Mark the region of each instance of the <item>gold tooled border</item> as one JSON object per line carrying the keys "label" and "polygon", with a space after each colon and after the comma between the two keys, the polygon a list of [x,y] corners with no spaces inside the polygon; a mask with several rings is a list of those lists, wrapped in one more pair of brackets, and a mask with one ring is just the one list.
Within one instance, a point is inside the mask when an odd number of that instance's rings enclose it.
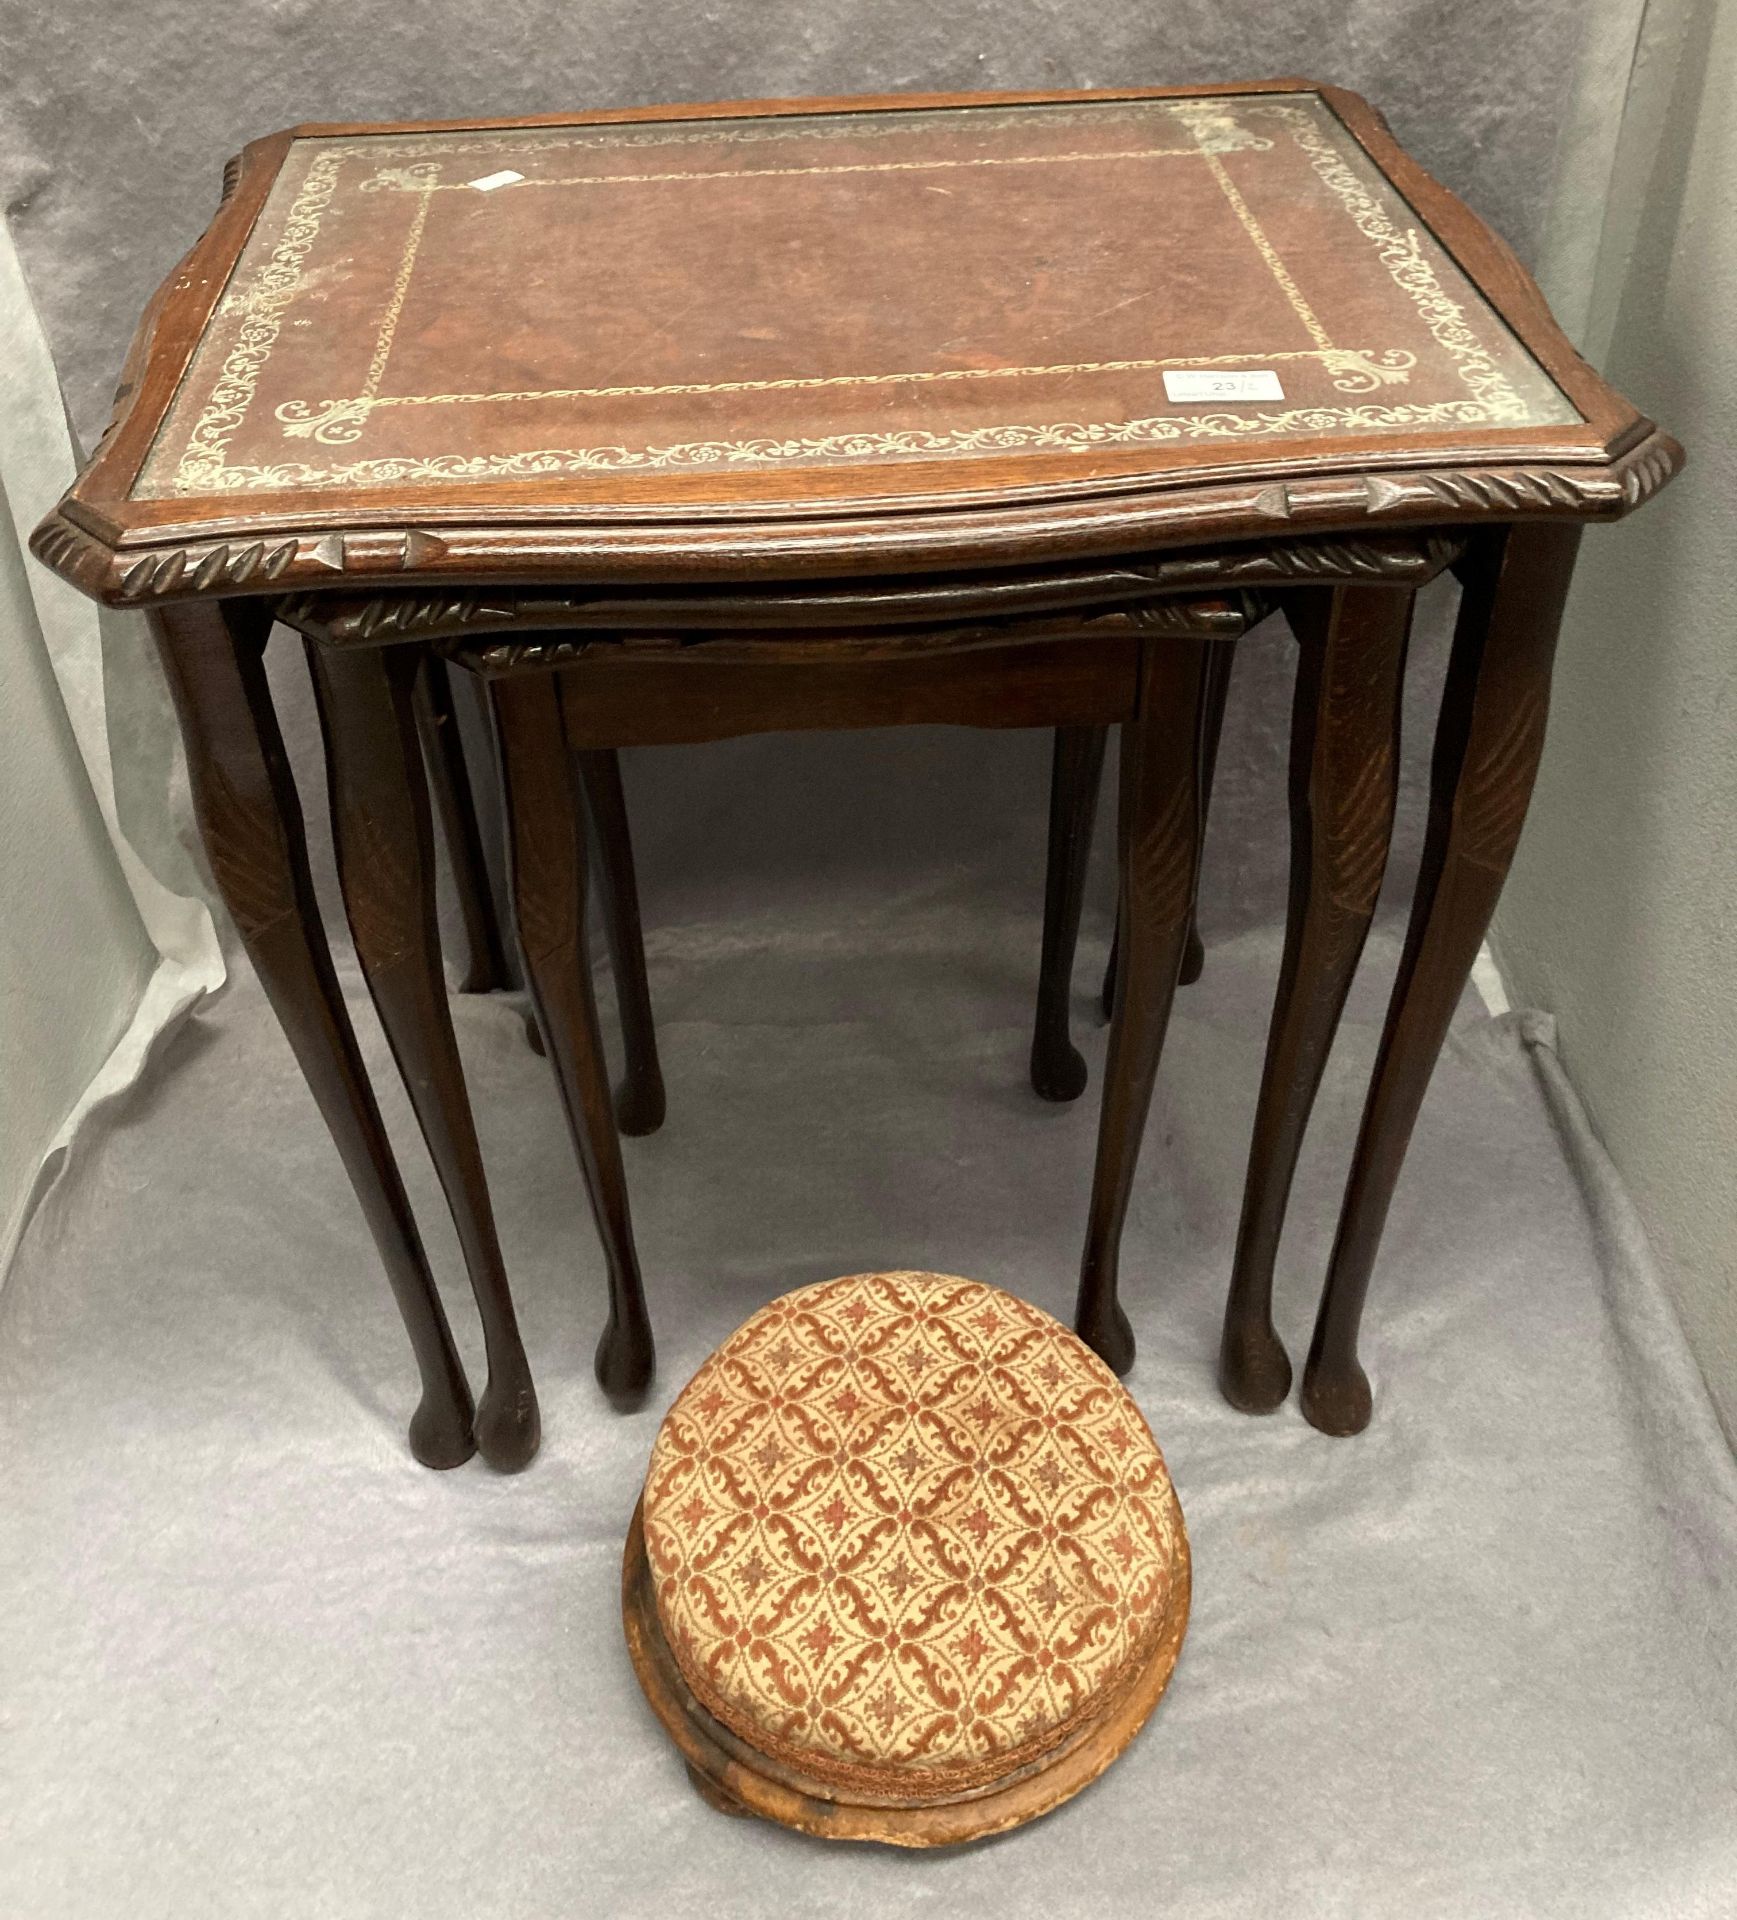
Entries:
{"label": "gold tooled border", "polygon": [[[929,456],[1029,449],[1068,451],[1191,440],[1280,436],[1301,431],[1375,434],[1407,427],[1523,423],[1531,412],[1465,320],[1464,308],[1445,293],[1414,229],[1400,229],[1300,103],[1224,96],[1241,112],[1278,117],[1413,305],[1471,392],[1468,400],[1385,406],[1315,407],[1246,414],[1228,410],[1117,421],[1085,421],[679,442],[637,448],[610,444],[477,455],[389,456],[323,465],[303,460],[228,466],[225,450],[246,414],[346,158],[499,150],[498,140],[382,146],[369,140],[337,143],[315,158],[286,218],[286,231],[242,301],[246,318],[169,483],[169,494],[518,478],[590,472],[684,469]],[[567,399],[715,390],[699,383],[668,388],[571,389],[496,395],[380,396],[379,389],[434,191],[445,190],[436,165],[380,173],[367,183],[414,189],[420,196],[361,394],[318,404],[292,400],[276,410],[286,435],[345,445],[359,438],[372,412],[383,406],[459,404],[479,400]],[[1244,228],[1314,345],[1309,357],[1360,363],[1354,391],[1407,378],[1403,354],[1336,349],[1218,158],[1224,152],[1272,143],[1244,130],[1229,108],[1198,98],[1117,109],[1120,118],[1139,118],[1159,106],[1188,125],[1196,146],[1141,150],[1153,157],[1203,156]],[[655,145],[713,137],[734,141],[814,137],[814,130],[735,123],[708,134],[572,136],[558,145]],[[945,369],[892,375],[794,377],[786,381],[714,383],[720,391],[979,377],[979,369]],[[1133,362],[1070,365],[1068,373],[1127,371]],[[998,377],[1055,372],[1049,368],[984,370]],[[895,170],[903,163],[870,163],[849,171]],[[827,130],[832,138],[867,130],[859,125]],[[1293,356],[1250,353],[1209,362]]]}
{"label": "gold tooled border", "polygon": [[814,438],[687,442],[644,448],[608,446],[527,450],[510,454],[385,457],[323,468],[302,461],[226,469],[214,478],[214,487],[298,487],[540,477],[587,472],[687,469],[897,456],[927,456],[1028,449],[1068,451],[1216,438],[1271,437],[1294,431],[1382,432],[1398,427],[1481,424],[1490,417],[1483,404],[1471,398],[1429,403],[1308,408],[1252,416],[1220,413],[1103,422],[1070,422],[947,430],[908,429],[893,433],[855,432]]}
{"label": "gold tooled border", "polygon": [[1408,296],[1436,341],[1451,358],[1462,381],[1487,408],[1492,422],[1524,425],[1530,417],[1529,408],[1464,319],[1464,308],[1446,293],[1422,248],[1416,228],[1401,229],[1363,182],[1344,154],[1327,140],[1307,113],[1286,103],[1274,102],[1269,109],[1289,126],[1295,144],[1309,156],[1313,170],[1348,213],[1361,233],[1376,244],[1381,262],[1396,285]]}

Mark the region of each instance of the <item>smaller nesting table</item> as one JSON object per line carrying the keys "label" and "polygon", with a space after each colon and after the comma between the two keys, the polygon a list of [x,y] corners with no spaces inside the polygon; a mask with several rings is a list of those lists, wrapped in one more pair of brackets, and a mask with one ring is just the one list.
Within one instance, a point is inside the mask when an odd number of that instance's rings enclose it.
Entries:
{"label": "smaller nesting table", "polygon": [[[1451,564],[1464,591],[1434,752],[1428,845],[1303,1381],[1303,1410],[1324,1431],[1356,1432],[1371,1413],[1357,1332],[1384,1220],[1429,1075],[1515,848],[1543,741],[1553,648],[1581,526],[1630,512],[1676,472],[1682,451],[1581,362],[1504,245],[1406,156],[1368,104],[1335,88],[1278,80],[1228,88],[770,103],[427,125],[302,127],[251,145],[227,172],[223,207],[143,321],[107,439],[32,546],[85,592],[149,612],[180,714],[200,824],[218,885],[339,1146],[391,1278],[423,1375],[411,1446],[428,1464],[529,1458],[537,1419],[444,1000],[413,696],[422,656],[437,646],[488,683],[511,822],[518,930],[608,1256],[610,1307],[598,1371],[618,1400],[644,1392],[652,1347],[582,955],[585,866],[567,770],[572,752],[761,729],[938,720],[1066,728],[1079,792],[1109,723],[1124,729],[1118,825],[1122,945],[1078,1309],[1079,1331],[1119,1371],[1134,1355],[1117,1292],[1117,1245],[1193,903],[1216,657],[1257,613],[1281,605],[1298,638],[1290,910],[1220,1359],[1225,1392],[1249,1410],[1277,1406],[1292,1377],[1270,1313],[1273,1261],[1299,1145],[1386,865],[1411,593]],[[273,618],[296,625],[318,652],[351,928],[457,1222],[487,1335],[490,1381],[475,1413],[329,965],[260,654]]]}

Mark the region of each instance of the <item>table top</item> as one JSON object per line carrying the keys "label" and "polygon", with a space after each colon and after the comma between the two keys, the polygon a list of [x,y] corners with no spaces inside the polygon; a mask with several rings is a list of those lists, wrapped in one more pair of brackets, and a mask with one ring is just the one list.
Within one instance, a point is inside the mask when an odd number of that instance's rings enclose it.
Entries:
{"label": "table top", "polygon": [[381,577],[661,579],[1009,564],[1268,531],[1281,519],[1311,533],[1381,514],[1417,523],[1505,512],[1621,512],[1673,470],[1677,450],[1580,363],[1503,245],[1399,150],[1367,105],[1337,90],[1284,82],[1210,92],[791,103],[471,125],[304,128],[253,145],[232,167],[223,208],[141,327],[111,435],[36,545],[87,590],[121,601]]}
{"label": "table top", "polygon": [[[880,466],[934,458],[959,466],[1014,448],[1064,469],[1106,447],[1399,434],[1419,425],[1567,426],[1581,417],[1315,95],[1293,95],[809,115],[692,123],[300,138],[291,145],[132,493],[135,499],[424,483],[468,490],[502,479]],[[1191,373],[1171,399],[1163,377]]]}

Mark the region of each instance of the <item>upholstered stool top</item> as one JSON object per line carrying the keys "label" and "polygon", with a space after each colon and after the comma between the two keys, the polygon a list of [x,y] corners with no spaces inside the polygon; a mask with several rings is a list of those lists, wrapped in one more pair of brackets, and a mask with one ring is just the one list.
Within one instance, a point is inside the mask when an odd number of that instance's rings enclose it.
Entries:
{"label": "upholstered stool top", "polygon": [[1156,1658],[1173,1659],[1188,1601],[1187,1547],[1179,1509],[1158,1447],[1127,1391],[1081,1341],[1046,1313],[979,1282],[924,1273],[894,1272],[842,1278],[783,1296],[758,1312],[705,1363],[668,1412],[654,1448],[642,1505],[643,1534],[663,1637],[693,1698],[746,1744],[826,1792],[926,1800],[983,1790],[1070,1744],[1144,1685],[1150,1693],[1124,1740],[1158,1696],[1149,1679]]}

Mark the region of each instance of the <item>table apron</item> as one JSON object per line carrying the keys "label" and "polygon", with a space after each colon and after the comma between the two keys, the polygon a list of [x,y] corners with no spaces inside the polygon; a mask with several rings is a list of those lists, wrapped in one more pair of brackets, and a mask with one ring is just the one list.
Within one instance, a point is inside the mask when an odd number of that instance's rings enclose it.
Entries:
{"label": "table apron", "polygon": [[571,744],[580,748],[695,743],[763,732],[849,729],[914,724],[950,724],[1011,728],[1117,724],[1135,713],[1140,635],[1132,632],[1086,642],[1070,639],[898,657],[837,657],[820,649],[807,661],[720,659],[699,646],[651,653],[603,648],[558,668]]}

